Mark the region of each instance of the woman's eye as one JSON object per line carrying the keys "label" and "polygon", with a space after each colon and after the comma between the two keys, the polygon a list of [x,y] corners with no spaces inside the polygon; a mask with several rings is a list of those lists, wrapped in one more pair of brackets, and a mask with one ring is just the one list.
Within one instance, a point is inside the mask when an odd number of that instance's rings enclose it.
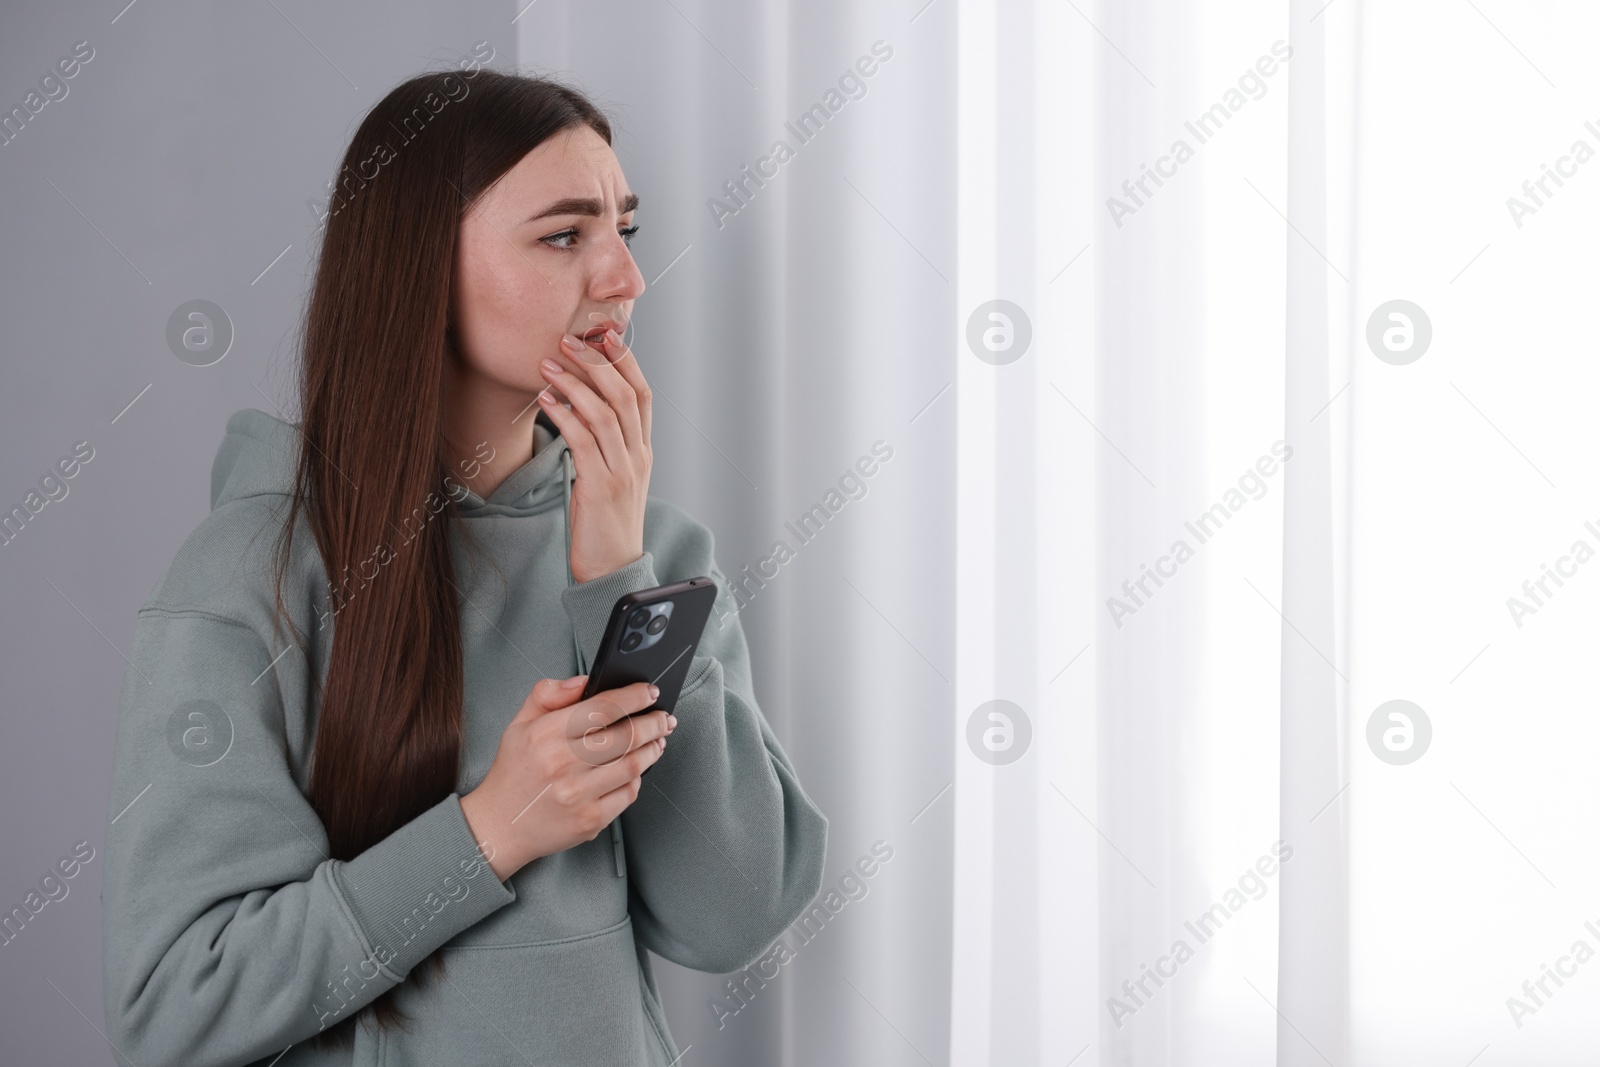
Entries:
{"label": "woman's eye", "polygon": [[[549,244],[554,247],[566,250],[572,247],[570,242],[579,235],[579,231],[573,227],[539,239],[541,242]],[[640,225],[636,224],[618,231],[627,245],[631,247],[631,240],[638,231]]]}

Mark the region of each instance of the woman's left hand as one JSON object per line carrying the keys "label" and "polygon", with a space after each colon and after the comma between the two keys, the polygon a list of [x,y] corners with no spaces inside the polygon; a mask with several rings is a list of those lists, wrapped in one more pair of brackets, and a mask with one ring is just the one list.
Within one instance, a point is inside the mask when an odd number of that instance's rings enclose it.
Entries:
{"label": "woman's left hand", "polygon": [[[571,568],[574,581],[583,582],[608,574],[638,559],[643,553],[643,524],[651,464],[651,391],[633,354],[610,329],[604,339],[605,362],[582,358],[589,347],[579,343],[576,355],[566,345],[575,339],[565,335],[558,355],[541,361],[543,376],[550,385],[540,394],[539,401],[572,450],[577,473],[571,505]],[[557,392],[573,405],[569,411],[552,393]]]}

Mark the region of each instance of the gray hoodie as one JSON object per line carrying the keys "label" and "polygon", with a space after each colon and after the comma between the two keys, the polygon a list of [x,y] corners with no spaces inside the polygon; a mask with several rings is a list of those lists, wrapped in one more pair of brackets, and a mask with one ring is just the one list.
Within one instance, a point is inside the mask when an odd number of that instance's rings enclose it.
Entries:
{"label": "gray hoodie", "polygon": [[[493,567],[454,541],[465,670],[464,736],[456,791],[348,863],[329,858],[325,830],[306,797],[317,718],[314,681],[325,673],[337,613],[320,555],[302,519],[285,585],[285,604],[311,643],[311,663],[273,624],[272,554],[293,483],[298,429],[257,409],[233,414],[212,468],[212,513],[191,533],[138,615],[116,734],[102,891],[106,1033],[122,1061],[142,1067],[228,1065],[670,1065],[680,1056],[666,1026],[645,949],[699,971],[730,972],[751,964],[802,911],[820,888],[827,825],[755,703],[746,641],[708,528],[656,497],[646,507],[643,556],[612,573],[574,585],[566,562],[566,519],[573,464],[564,441],[541,426],[535,455],[484,499],[455,485],[460,518]],[[485,777],[504,729],[537,679],[580,673],[578,648],[591,660],[618,595],[704,574],[717,580],[717,600],[675,710],[679,726],[614,832],[528,864],[502,884],[482,859],[458,801]],[[357,1029],[354,1051],[319,1052],[308,1039],[395,987],[410,1031]],[[405,981],[411,968],[443,945],[444,977],[422,988]]]}

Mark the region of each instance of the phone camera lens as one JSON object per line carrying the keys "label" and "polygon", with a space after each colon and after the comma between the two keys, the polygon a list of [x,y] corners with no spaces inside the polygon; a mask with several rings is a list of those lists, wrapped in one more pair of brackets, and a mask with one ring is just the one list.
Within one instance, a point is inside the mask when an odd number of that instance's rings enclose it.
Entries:
{"label": "phone camera lens", "polygon": [[630,614],[628,621],[629,626],[635,628],[643,628],[651,616],[650,611],[646,608],[640,607]]}
{"label": "phone camera lens", "polygon": [[621,650],[625,652],[631,651],[638,647],[643,639],[640,633],[636,631],[632,631],[625,636],[620,645]]}
{"label": "phone camera lens", "polygon": [[664,615],[657,615],[651,620],[646,628],[646,632],[652,635],[658,634],[668,626],[668,618]]}

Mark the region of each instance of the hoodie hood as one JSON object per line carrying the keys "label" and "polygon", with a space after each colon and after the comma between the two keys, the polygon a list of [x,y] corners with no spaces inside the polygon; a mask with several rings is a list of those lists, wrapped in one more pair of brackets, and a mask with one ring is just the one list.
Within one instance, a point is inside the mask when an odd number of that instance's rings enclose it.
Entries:
{"label": "hoodie hood", "polygon": [[[241,409],[228,419],[225,435],[213,463],[211,482],[211,511],[232,501],[260,495],[287,496],[293,492],[301,436],[299,427],[258,409]],[[570,484],[569,448],[541,409],[532,426],[535,450],[531,459],[509,475],[485,500],[458,480],[457,513],[465,519],[482,515],[514,515],[540,511],[564,498],[563,487]]]}
{"label": "hoodie hood", "polygon": [[[456,516],[466,520],[494,516],[533,516],[557,506],[562,508],[561,534],[566,540],[562,554],[567,586],[575,584],[570,565],[570,514],[574,464],[567,443],[556,432],[553,424],[541,410],[532,424],[535,454],[484,498],[455,477],[437,488],[441,493],[456,500]],[[233,501],[260,496],[289,497],[295,484],[301,435],[299,427],[257,409],[242,409],[230,417],[212,469],[212,514]],[[576,629],[572,635],[579,665],[587,663]]]}

